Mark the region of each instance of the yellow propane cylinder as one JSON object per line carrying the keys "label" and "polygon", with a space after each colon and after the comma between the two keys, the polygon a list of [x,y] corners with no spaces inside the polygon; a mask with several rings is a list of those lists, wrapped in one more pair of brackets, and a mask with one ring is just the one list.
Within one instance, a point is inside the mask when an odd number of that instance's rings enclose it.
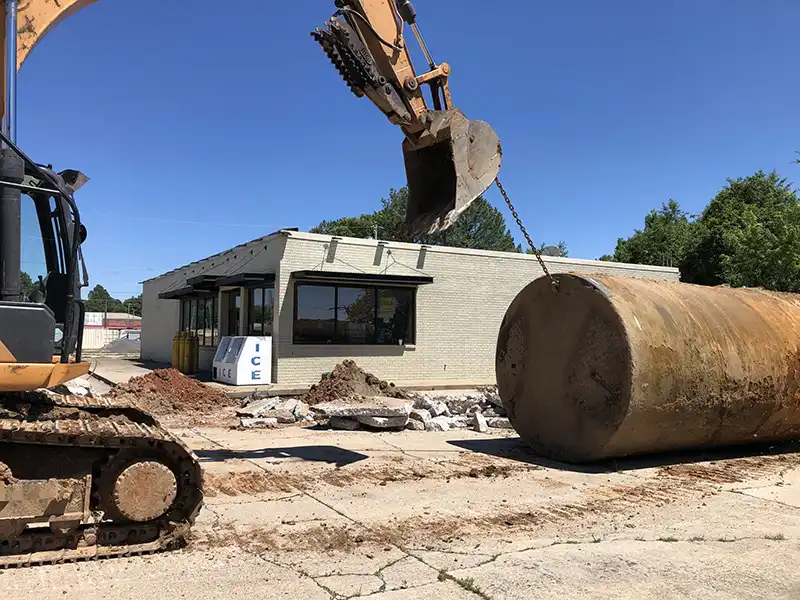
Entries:
{"label": "yellow propane cylinder", "polygon": [[193,374],[197,373],[199,360],[199,337],[195,334],[190,335],[189,348],[189,374]]}
{"label": "yellow propane cylinder", "polygon": [[188,372],[189,364],[189,343],[188,334],[184,334],[181,338],[180,343],[180,362],[179,371],[185,374],[189,373]]}
{"label": "yellow propane cylinder", "polygon": [[173,338],[172,367],[176,369],[180,369],[180,340],[183,332],[179,331],[175,333]]}

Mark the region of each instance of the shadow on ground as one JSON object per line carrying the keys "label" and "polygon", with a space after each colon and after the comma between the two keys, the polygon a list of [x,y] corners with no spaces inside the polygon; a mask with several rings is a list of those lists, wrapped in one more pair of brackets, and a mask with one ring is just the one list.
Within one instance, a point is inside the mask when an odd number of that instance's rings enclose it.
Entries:
{"label": "shadow on ground", "polygon": [[800,442],[792,442],[780,444],[756,444],[707,450],[683,451],[626,457],[617,459],[585,464],[573,464],[552,460],[538,455],[518,438],[490,438],[473,440],[449,440],[448,443],[465,450],[527,463],[553,469],[585,473],[604,473],[660,467],[690,463],[697,463],[757,456],[773,456],[800,452]]}
{"label": "shadow on ground", "polygon": [[368,455],[334,446],[297,446],[284,448],[272,448],[253,450],[230,450],[218,449],[196,450],[195,454],[203,461],[212,461],[216,462],[233,459],[282,459],[293,458],[311,462],[323,462],[342,467],[367,459]]}

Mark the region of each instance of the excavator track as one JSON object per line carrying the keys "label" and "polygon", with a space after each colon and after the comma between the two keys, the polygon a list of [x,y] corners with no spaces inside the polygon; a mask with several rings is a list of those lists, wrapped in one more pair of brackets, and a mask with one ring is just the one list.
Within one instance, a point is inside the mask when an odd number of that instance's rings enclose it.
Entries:
{"label": "excavator track", "polygon": [[152,553],[181,547],[202,505],[202,472],[197,457],[177,438],[161,427],[153,417],[133,406],[107,400],[28,392],[0,395],[0,568],[18,567]]}

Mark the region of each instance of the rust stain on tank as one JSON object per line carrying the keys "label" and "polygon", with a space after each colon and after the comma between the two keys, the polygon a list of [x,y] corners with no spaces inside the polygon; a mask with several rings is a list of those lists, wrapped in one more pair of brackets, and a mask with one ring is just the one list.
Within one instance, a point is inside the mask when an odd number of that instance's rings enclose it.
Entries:
{"label": "rust stain on tank", "polygon": [[[800,435],[800,296],[753,289],[711,288],[680,283],[604,275],[589,277],[558,274],[560,293],[554,296],[543,277],[524,288],[509,308],[501,327],[496,358],[498,386],[502,398],[513,391],[517,418],[510,418],[517,431],[536,451],[554,458],[578,462],[639,453],[791,439]],[[525,364],[539,365],[517,374],[509,370],[501,348],[509,324],[524,322],[538,324],[538,328],[525,327]],[[589,334],[591,322],[605,322],[604,330]],[[561,335],[561,341],[554,344],[549,339]]]}

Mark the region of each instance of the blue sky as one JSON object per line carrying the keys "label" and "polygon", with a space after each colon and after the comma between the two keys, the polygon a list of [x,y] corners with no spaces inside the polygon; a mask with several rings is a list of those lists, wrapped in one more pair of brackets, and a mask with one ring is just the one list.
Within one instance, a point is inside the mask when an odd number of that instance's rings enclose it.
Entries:
{"label": "blue sky", "polygon": [[[321,220],[372,211],[391,188],[405,185],[400,134],[367,100],[353,97],[309,34],[333,13],[333,0],[290,2],[231,0],[229,11],[209,0],[174,0],[148,3],[102,0],[64,21],[39,44],[20,71],[18,142],[37,161],[83,170],[92,180],[77,195],[89,234],[85,250],[91,280],[122,298],[141,292],[139,281],[282,227],[311,228]],[[416,0],[419,24],[436,60],[450,62],[453,100],[470,118],[486,120],[496,128],[505,151],[501,178],[536,241],[565,241],[574,257],[594,258],[613,249],[617,238],[642,225],[644,213],[672,197],[689,211],[699,211],[727,179],[774,168],[794,181],[800,166],[790,164],[800,146],[799,79],[796,66],[800,50],[800,3],[792,0],[551,1]],[[504,212],[514,237],[522,239],[494,187],[485,197]],[[35,273],[36,253],[26,243],[23,267]]]}

